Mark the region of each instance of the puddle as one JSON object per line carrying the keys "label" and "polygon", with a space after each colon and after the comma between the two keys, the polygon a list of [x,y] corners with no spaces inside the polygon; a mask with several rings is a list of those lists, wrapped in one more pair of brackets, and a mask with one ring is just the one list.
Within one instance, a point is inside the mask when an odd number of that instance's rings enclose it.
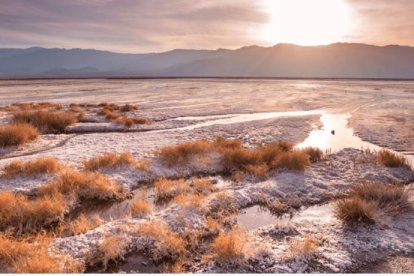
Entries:
{"label": "puddle", "polygon": [[[139,190],[134,191],[132,198],[124,200],[120,202],[114,202],[116,203],[111,202],[103,204],[88,206],[84,206],[81,211],[89,216],[92,216],[96,214],[105,221],[110,221],[127,217],[130,215],[129,211],[129,207],[132,202],[136,199],[140,198],[142,195],[142,190],[138,189]],[[156,210],[157,205],[154,204],[155,199],[154,192],[152,188],[146,190],[147,192],[147,200],[153,207]]]}
{"label": "puddle", "polygon": [[333,204],[331,203],[329,204],[321,205],[305,208],[294,214],[292,219],[290,219],[288,214],[282,217],[277,217],[271,214],[269,210],[258,205],[243,209],[237,216],[237,224],[247,230],[250,230],[261,227],[275,224],[288,221],[295,222],[322,220],[326,222],[332,222],[336,220],[333,213]]}
{"label": "puddle", "polygon": [[321,121],[323,125],[322,129],[314,129],[303,142],[297,145],[298,148],[310,147],[316,147],[324,150],[338,151],[348,147],[360,149],[365,149],[378,150],[382,148],[363,140],[354,134],[354,130],[348,126],[348,121],[352,114],[346,113],[348,114],[322,114]]}
{"label": "puddle", "polygon": [[275,224],[279,219],[271,214],[269,210],[258,205],[256,205],[251,207],[243,209],[237,216],[237,224],[247,230],[249,230],[264,226]]}
{"label": "puddle", "polygon": [[133,254],[126,257],[125,261],[121,263],[108,268],[107,273],[163,273],[162,264],[157,265],[146,257],[140,254]]}
{"label": "puddle", "polygon": [[210,119],[209,121],[190,125],[185,127],[176,128],[172,129],[175,131],[184,130],[192,130],[198,128],[210,126],[215,125],[225,125],[239,123],[261,120],[276,118],[285,117],[290,117],[307,116],[314,115],[323,114],[323,110],[311,110],[309,111],[302,111],[280,112],[267,112],[244,114],[228,114],[224,115],[204,116],[178,117],[170,120],[206,120]]}

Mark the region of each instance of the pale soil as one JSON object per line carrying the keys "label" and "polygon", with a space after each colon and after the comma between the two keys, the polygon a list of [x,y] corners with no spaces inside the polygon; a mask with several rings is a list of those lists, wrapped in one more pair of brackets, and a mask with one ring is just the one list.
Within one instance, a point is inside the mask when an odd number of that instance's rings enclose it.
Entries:
{"label": "pale soil", "polygon": [[[201,138],[211,139],[217,136],[240,139],[248,146],[285,140],[297,143],[303,142],[312,130],[321,126],[319,115],[277,118],[224,125],[213,125],[188,131],[173,129],[215,119],[171,120],[182,116],[219,115],[258,112],[311,110],[321,109],[333,113],[352,113],[350,124],[364,140],[396,150],[412,151],[414,115],[412,109],[414,98],[414,82],[309,81],[229,80],[71,80],[42,81],[0,81],[0,100],[3,105],[15,102],[48,101],[68,104],[73,102],[96,103],[104,102],[135,103],[140,107],[135,115],[153,119],[153,124],[135,126],[127,132],[118,125],[101,121],[97,123],[80,123],[69,128],[70,134],[44,136],[32,144],[16,149],[8,149],[0,152],[0,168],[12,160],[28,160],[42,156],[54,156],[69,166],[80,169],[83,159],[109,152],[130,151],[135,158],[144,158],[152,162],[151,171],[147,172],[124,167],[114,170],[104,170],[103,173],[116,180],[128,191],[140,188],[142,180],[149,182],[160,177],[188,177],[194,175],[208,175],[217,182],[216,187],[226,191],[236,202],[239,209],[256,204],[264,195],[273,199],[298,198],[303,208],[332,203],[333,198],[344,193],[354,184],[369,180],[381,183],[408,183],[414,181],[414,172],[403,168],[387,168],[377,164],[361,162],[367,157],[357,149],[346,149],[328,156],[327,160],[313,164],[305,172],[277,171],[267,182],[248,178],[238,185],[216,174],[222,169],[212,156],[212,163],[203,164],[193,163],[185,168],[165,168],[153,154],[161,147]],[[349,272],[362,265],[386,259],[390,256],[414,254],[414,229],[412,213],[392,218],[385,216],[379,225],[369,228],[346,229],[333,215],[332,209],[327,208],[322,215],[304,219],[299,215],[288,221],[276,221],[274,225],[263,226],[249,231],[248,251],[242,263],[236,266],[223,266],[195,255],[189,272]],[[132,218],[125,214],[107,221],[101,226],[84,234],[55,239],[49,249],[57,255],[67,253],[82,261],[96,251],[97,243],[110,233],[124,237],[128,241],[128,252],[140,252],[155,246],[154,241],[133,235],[136,227],[145,221],[164,221],[178,234],[190,229],[206,229],[204,213],[175,204],[161,207],[142,219]],[[41,175],[37,177],[0,178],[0,190],[31,192],[54,176]],[[316,255],[292,257],[288,248],[291,240],[301,239],[309,234],[320,240],[321,244]],[[205,206],[215,206],[216,192],[206,197]],[[160,251],[153,257],[162,258],[165,252]]]}

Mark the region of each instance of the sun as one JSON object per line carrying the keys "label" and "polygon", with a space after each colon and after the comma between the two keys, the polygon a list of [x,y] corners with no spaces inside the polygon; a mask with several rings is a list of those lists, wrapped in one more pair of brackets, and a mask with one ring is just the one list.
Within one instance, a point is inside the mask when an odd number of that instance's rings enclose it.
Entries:
{"label": "sun", "polygon": [[352,27],[350,9],[347,3],[342,0],[265,0],[265,12],[270,14],[270,22],[262,29],[262,39],[271,43],[290,43],[302,45],[321,45],[328,44],[340,41],[349,33]]}

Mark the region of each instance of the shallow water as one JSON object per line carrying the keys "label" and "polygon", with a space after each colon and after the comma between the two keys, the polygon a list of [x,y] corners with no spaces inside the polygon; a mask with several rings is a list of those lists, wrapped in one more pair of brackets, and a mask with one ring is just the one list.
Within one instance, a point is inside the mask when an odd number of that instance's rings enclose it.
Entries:
{"label": "shallow water", "polygon": [[321,121],[323,125],[322,129],[314,129],[303,142],[297,145],[298,148],[311,147],[316,147],[322,150],[329,150],[335,152],[348,147],[362,149],[379,150],[381,147],[365,141],[354,134],[354,130],[348,126],[348,122],[351,117],[350,113],[342,114],[328,114],[326,113],[321,115]]}
{"label": "shallow water", "polygon": [[242,114],[228,114],[224,115],[204,116],[178,117],[170,120],[209,120],[206,122],[198,123],[183,127],[173,129],[174,131],[181,130],[192,130],[198,128],[216,125],[224,125],[262,120],[278,118],[287,117],[294,117],[316,115],[324,113],[322,110],[311,110],[309,111],[302,111],[280,112],[265,112]]}
{"label": "shallow water", "polygon": [[243,209],[237,216],[237,224],[247,230],[249,230],[257,228],[262,226],[271,225],[275,223],[278,219],[277,217],[272,215],[269,210],[258,205],[256,205],[251,207]]}

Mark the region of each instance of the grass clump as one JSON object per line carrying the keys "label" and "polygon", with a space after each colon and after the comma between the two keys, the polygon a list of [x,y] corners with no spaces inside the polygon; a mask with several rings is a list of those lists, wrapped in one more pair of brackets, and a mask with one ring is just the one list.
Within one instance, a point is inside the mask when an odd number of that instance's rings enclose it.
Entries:
{"label": "grass clump", "polygon": [[0,148],[5,147],[15,146],[19,146],[34,140],[38,137],[40,133],[36,128],[29,124],[25,123],[16,123],[7,125],[0,126]]}
{"label": "grass clump", "polygon": [[168,201],[181,194],[186,193],[190,189],[186,182],[182,179],[178,180],[170,180],[162,178],[162,179],[157,180],[154,184],[156,201],[161,202],[163,202]]}
{"label": "grass clump", "polygon": [[379,162],[385,166],[390,167],[403,167],[410,168],[410,164],[408,160],[403,156],[384,149],[380,150],[377,154],[378,154]]}
{"label": "grass clump", "polygon": [[152,211],[152,207],[150,203],[148,201],[146,197],[146,192],[142,192],[138,197],[133,199],[133,200],[129,206],[129,210],[132,216],[137,217],[141,217],[148,214]]}
{"label": "grass clump", "polygon": [[160,258],[164,257],[172,260],[176,260],[180,258],[184,254],[185,250],[186,244],[185,240],[176,233],[171,230],[166,224],[158,221],[154,221],[150,222],[147,222],[140,224],[135,233],[140,236],[145,236],[150,238],[155,239],[156,245],[150,249],[157,252],[151,252],[155,255],[161,254]]}
{"label": "grass clump", "polygon": [[121,153],[107,153],[101,156],[99,156],[93,157],[83,162],[83,165],[86,170],[91,171],[96,171],[103,168],[116,168],[124,166],[128,166],[134,164],[134,160],[132,154],[128,152],[125,152]]}
{"label": "grass clump", "polygon": [[289,251],[292,256],[292,257],[296,257],[307,258],[314,256],[318,251],[319,247],[319,242],[314,238],[310,236],[306,236],[303,240],[298,240],[292,241],[289,245]]}
{"label": "grass clump", "polygon": [[109,261],[116,261],[123,258],[123,257],[127,252],[127,242],[125,237],[112,235],[107,235],[98,245],[98,250],[97,254],[93,257],[93,263],[101,263],[103,267],[104,272],[107,268]]}
{"label": "grass clump", "polygon": [[54,197],[46,196],[30,200],[26,196],[4,191],[6,192],[0,192],[0,229],[3,231],[7,230],[19,234],[36,232],[53,223],[61,221],[65,212],[67,209],[67,202],[62,196],[56,195]]}
{"label": "grass clump", "polygon": [[62,166],[56,158],[50,157],[40,157],[26,162],[18,161],[13,161],[5,166],[4,165],[3,171],[3,175],[8,177],[12,177],[20,175],[29,175],[44,174],[55,173],[60,170]]}
{"label": "grass clump", "polygon": [[82,264],[67,256],[60,256],[59,258],[50,254],[47,249],[49,239],[43,236],[36,236],[33,240],[23,239],[16,239],[9,236],[0,235],[0,272],[5,273],[81,273],[86,269]]}
{"label": "grass clump", "polygon": [[59,112],[37,111],[21,111],[13,114],[12,121],[14,123],[24,123],[29,124],[35,127],[43,133],[64,133],[66,128],[70,125],[76,123],[77,120],[75,115],[70,112]]}
{"label": "grass clump", "polygon": [[229,263],[233,264],[236,263],[240,263],[244,259],[245,253],[245,245],[247,241],[247,234],[240,229],[234,229],[229,232],[225,233],[220,233],[214,240],[211,245],[211,247],[215,261],[221,263]]}
{"label": "grass clump", "polygon": [[43,196],[47,195],[52,196],[61,194],[66,197],[81,200],[110,200],[122,197],[122,187],[116,182],[114,182],[102,174],[89,172],[83,172],[68,170],[55,179],[38,189],[38,195]]}
{"label": "grass clump", "polygon": [[59,233],[62,235],[70,236],[82,234],[101,225],[104,221],[98,216],[100,215],[96,215],[89,217],[88,217],[83,214],[81,214],[74,220],[59,227],[57,231],[55,231]]}
{"label": "grass clump", "polygon": [[135,105],[127,104],[126,104],[120,107],[120,109],[121,112],[126,112],[133,111],[138,109]]}
{"label": "grass clump", "polygon": [[354,186],[351,190],[347,198],[337,201],[335,208],[335,216],[347,224],[361,223],[374,224],[380,212],[383,213],[395,216],[410,210],[412,207],[409,197],[408,191],[404,187],[396,185],[371,183],[365,183]]}
{"label": "grass clump", "polygon": [[158,153],[161,160],[164,164],[168,166],[185,165],[189,163],[195,155],[203,154],[208,152],[211,148],[211,144],[205,140],[198,140],[171,146],[163,147]]}

